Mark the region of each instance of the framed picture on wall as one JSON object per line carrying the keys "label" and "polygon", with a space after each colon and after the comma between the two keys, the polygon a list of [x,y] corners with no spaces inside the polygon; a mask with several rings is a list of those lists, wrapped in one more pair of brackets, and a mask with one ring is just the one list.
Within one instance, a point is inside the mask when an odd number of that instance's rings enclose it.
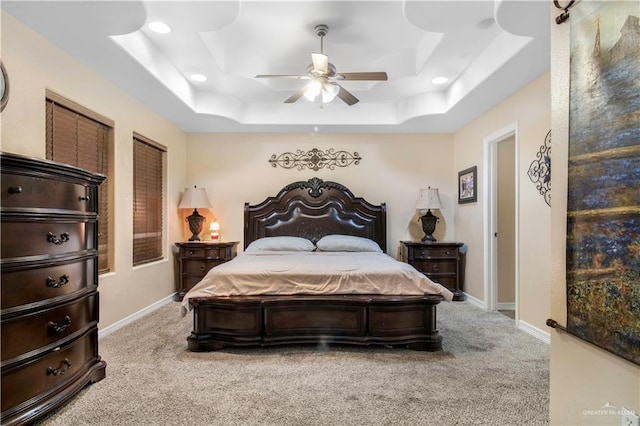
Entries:
{"label": "framed picture on wall", "polygon": [[458,193],[458,203],[461,204],[475,202],[477,202],[477,166],[474,166],[467,169],[463,170],[458,173],[458,184],[459,188]]}

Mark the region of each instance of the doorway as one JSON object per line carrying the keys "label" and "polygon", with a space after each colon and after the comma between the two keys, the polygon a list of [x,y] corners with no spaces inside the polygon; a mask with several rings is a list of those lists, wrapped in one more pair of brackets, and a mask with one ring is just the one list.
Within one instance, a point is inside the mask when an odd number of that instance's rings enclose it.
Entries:
{"label": "doorway", "polygon": [[484,293],[487,310],[506,311],[518,324],[518,207],[517,203],[518,195],[518,155],[518,135],[517,122],[484,138],[485,157],[484,190],[485,227],[484,231],[485,243],[485,285]]}

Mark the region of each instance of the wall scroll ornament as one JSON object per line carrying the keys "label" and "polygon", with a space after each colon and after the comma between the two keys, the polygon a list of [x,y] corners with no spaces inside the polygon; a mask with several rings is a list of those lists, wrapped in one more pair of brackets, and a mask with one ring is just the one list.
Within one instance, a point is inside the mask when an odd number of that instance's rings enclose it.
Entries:
{"label": "wall scroll ornament", "polygon": [[358,165],[362,157],[356,152],[350,153],[346,151],[335,151],[331,147],[325,151],[314,148],[308,151],[298,150],[294,152],[286,152],[279,155],[274,154],[268,161],[274,167],[280,166],[286,169],[291,169],[296,168],[301,171],[306,168],[316,171],[325,168],[332,170],[336,167],[346,167],[353,164]]}
{"label": "wall scroll ornament", "polygon": [[536,184],[536,188],[544,198],[545,202],[550,206],[551,200],[551,194],[550,190],[551,182],[551,131],[549,131],[546,136],[543,144],[536,155],[537,159],[532,162],[528,171],[528,175],[533,183]]}

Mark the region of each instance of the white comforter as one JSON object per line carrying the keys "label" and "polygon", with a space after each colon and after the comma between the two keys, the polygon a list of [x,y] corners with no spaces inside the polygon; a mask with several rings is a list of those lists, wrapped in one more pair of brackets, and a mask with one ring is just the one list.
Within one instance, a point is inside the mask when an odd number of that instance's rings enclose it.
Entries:
{"label": "white comforter", "polygon": [[448,301],[452,300],[453,294],[441,285],[432,281],[410,265],[399,261],[383,253],[363,252],[261,252],[242,253],[232,260],[211,269],[206,276],[185,295],[182,304],[188,311],[190,298],[214,296],[257,295],[283,295],[304,294],[308,295],[349,294],[422,295],[426,293],[441,295]]}

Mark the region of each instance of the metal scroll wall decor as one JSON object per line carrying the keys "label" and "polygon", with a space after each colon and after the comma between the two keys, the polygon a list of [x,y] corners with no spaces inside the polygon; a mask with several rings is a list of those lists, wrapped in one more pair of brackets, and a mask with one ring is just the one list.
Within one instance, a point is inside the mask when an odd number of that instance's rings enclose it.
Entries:
{"label": "metal scroll wall decor", "polygon": [[353,164],[357,166],[362,158],[357,152],[351,153],[343,150],[337,151],[331,148],[324,151],[314,148],[308,151],[298,150],[294,152],[286,152],[279,155],[274,154],[268,161],[274,167],[279,166],[286,169],[293,169],[295,168],[299,170],[308,169],[316,171],[325,168],[332,170],[336,167],[346,167]]}
{"label": "metal scroll wall decor", "polygon": [[551,203],[551,146],[551,131],[549,131],[546,136],[543,144],[536,155],[537,159],[532,162],[528,171],[528,175],[531,180],[536,186],[537,189],[544,198],[545,201],[550,207]]}

